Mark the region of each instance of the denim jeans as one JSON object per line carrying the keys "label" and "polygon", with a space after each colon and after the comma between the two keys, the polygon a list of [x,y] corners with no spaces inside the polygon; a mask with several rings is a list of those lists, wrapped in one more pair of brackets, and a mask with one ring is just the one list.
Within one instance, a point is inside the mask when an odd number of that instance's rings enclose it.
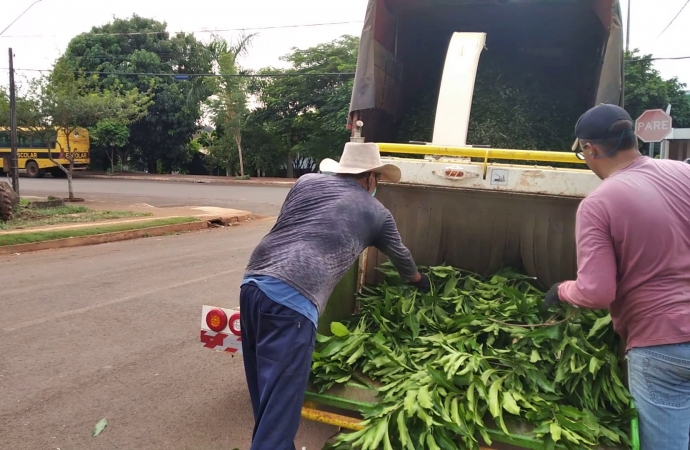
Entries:
{"label": "denim jeans", "polygon": [[667,345],[631,349],[627,352],[629,385],[639,416],[641,450],[690,450],[690,343]]}

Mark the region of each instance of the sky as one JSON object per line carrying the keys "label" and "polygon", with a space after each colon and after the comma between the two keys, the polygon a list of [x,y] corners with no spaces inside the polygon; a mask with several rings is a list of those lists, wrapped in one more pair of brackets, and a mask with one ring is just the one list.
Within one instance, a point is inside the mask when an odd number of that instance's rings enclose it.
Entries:
{"label": "sky", "polygon": [[[367,0],[196,0],[192,1],[158,0],[40,0],[0,37],[0,85],[8,85],[7,48],[11,47],[15,55],[14,63],[18,79],[35,76],[39,73],[19,69],[50,69],[58,56],[63,52],[72,37],[118,18],[127,18],[133,14],[166,22],[170,31],[193,32],[202,42],[208,42],[211,33],[202,30],[293,26],[297,25],[342,22],[353,22],[345,24],[258,30],[249,52],[240,62],[245,68],[256,69],[268,66],[286,66],[279,59],[293,47],[304,48],[332,40],[344,34],[360,35],[366,8]],[[686,7],[664,34],[660,34],[688,0],[621,0],[624,27],[627,19],[628,1],[632,1],[630,47],[658,57],[690,56],[690,4]],[[677,77],[690,87],[690,59],[671,61],[656,61],[655,66],[664,78]],[[2,4],[0,18],[0,32],[36,0],[0,0]],[[240,31],[225,31],[217,33],[229,40],[236,39]]]}

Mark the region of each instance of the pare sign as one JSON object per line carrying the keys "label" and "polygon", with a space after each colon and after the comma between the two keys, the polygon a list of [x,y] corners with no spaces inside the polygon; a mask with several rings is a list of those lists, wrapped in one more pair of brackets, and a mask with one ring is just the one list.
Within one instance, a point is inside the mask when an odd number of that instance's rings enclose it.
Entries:
{"label": "pare sign", "polygon": [[635,124],[636,135],[643,141],[649,143],[660,142],[672,132],[672,117],[660,109],[646,110],[637,120]]}

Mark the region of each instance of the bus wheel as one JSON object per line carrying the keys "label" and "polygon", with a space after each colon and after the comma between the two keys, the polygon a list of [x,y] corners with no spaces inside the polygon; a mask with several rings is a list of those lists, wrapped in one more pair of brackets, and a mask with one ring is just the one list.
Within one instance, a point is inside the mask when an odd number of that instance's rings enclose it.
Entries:
{"label": "bus wheel", "polygon": [[28,161],[25,166],[26,170],[28,176],[32,178],[39,178],[43,177],[44,173],[40,170],[38,164],[34,161]]}
{"label": "bus wheel", "polygon": [[58,167],[53,167],[55,168],[50,169],[50,173],[53,178],[64,178],[67,176],[65,172]]}

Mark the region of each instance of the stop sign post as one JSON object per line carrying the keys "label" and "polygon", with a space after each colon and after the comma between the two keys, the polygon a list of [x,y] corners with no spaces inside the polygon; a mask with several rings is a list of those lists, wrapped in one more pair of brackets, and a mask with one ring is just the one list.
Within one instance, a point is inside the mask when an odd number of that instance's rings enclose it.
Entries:
{"label": "stop sign post", "polygon": [[654,143],[663,141],[665,137],[671,133],[672,129],[672,117],[661,109],[655,109],[651,110],[648,110],[641,114],[635,124],[636,135],[644,142],[649,143]]}

